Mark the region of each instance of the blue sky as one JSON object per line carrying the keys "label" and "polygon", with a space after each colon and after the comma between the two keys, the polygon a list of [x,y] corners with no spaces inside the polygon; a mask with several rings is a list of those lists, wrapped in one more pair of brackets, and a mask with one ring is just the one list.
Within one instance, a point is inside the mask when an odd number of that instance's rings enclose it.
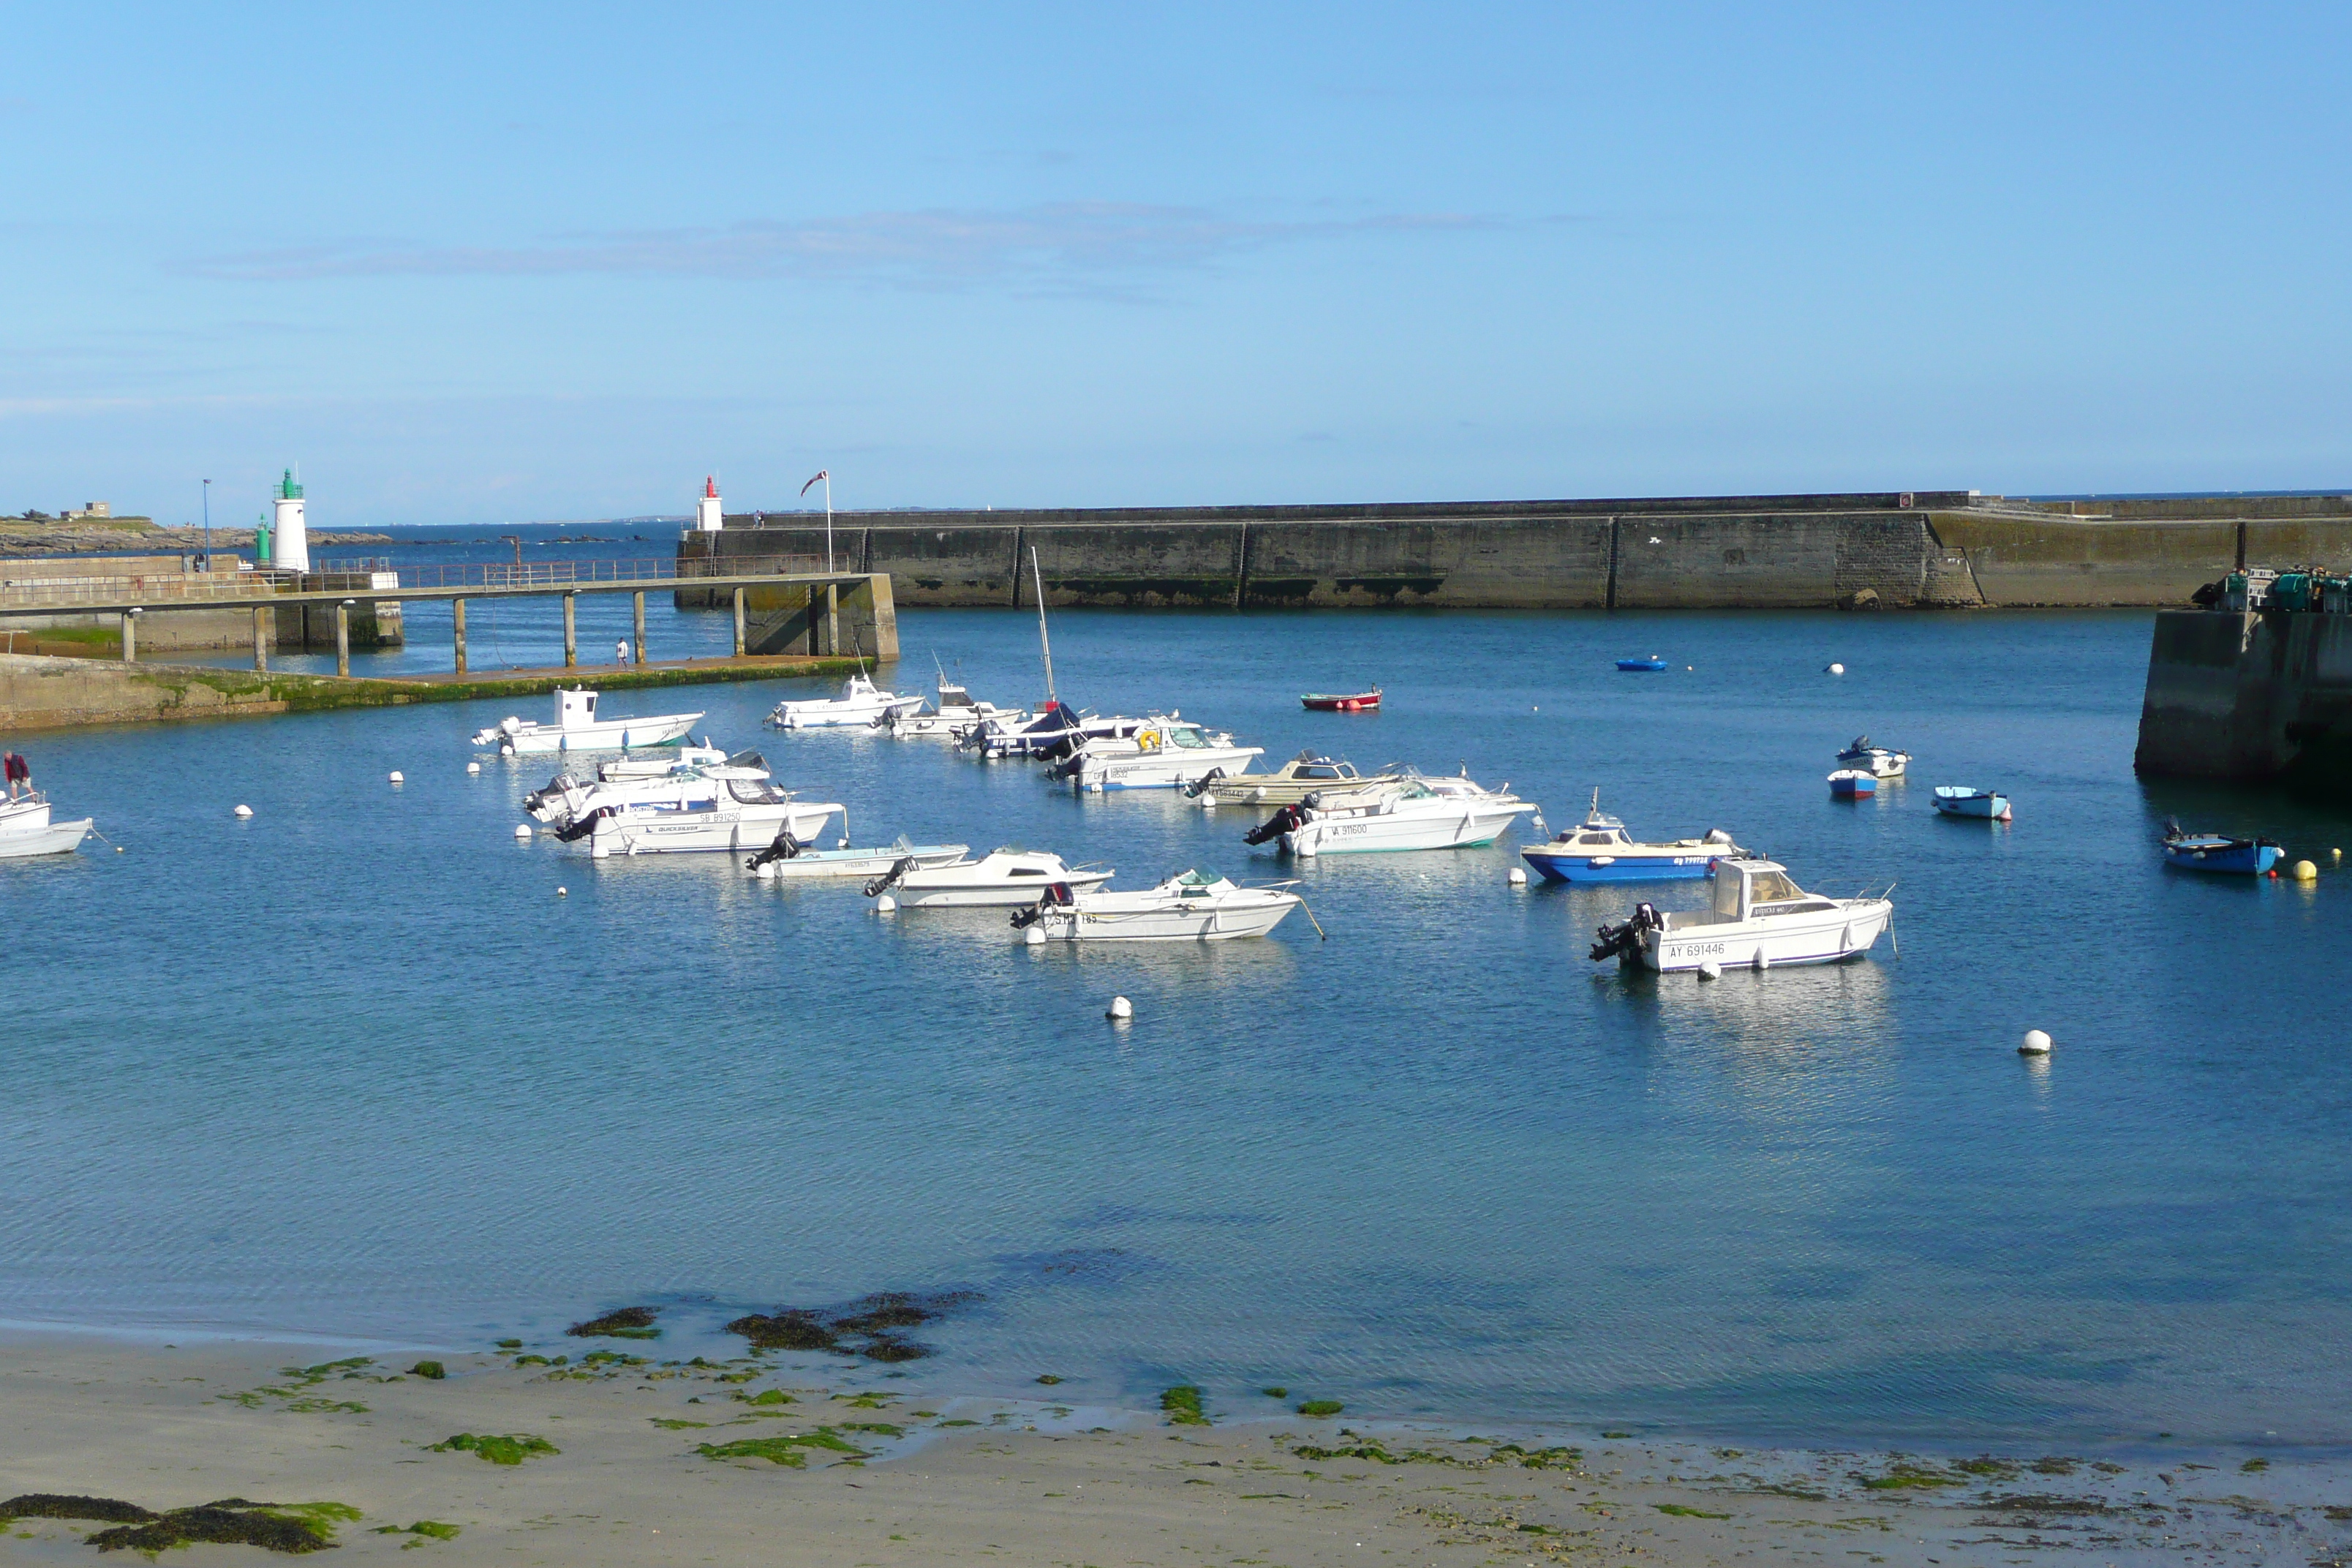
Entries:
{"label": "blue sky", "polygon": [[704,472],[718,471],[730,508],[781,507],[823,466],[843,507],[1407,500],[1943,487],[2009,491],[2270,489],[2352,483],[2344,91],[2352,25],[2344,8],[1749,6],[461,6],[11,7],[0,70],[0,510],[103,499],[176,522],[214,477],[216,519],[250,513],[278,465],[300,461],[319,527],[478,522],[686,510]]}

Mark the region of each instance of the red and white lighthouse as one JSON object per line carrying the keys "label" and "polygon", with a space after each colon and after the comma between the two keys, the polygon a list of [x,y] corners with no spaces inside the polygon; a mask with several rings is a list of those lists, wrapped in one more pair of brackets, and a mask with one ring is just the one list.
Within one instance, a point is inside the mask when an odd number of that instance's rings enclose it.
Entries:
{"label": "red and white lighthouse", "polygon": [[723,521],[721,502],[713,476],[707,477],[705,492],[698,499],[696,515],[696,529],[699,531],[716,532],[723,529]]}

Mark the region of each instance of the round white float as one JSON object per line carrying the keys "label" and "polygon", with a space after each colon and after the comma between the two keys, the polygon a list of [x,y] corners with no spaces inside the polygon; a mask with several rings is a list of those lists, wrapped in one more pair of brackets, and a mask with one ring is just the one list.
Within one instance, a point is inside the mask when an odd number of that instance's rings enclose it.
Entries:
{"label": "round white float", "polygon": [[592,842],[591,855],[593,859],[598,859],[610,858],[612,852],[609,845],[599,842]]}
{"label": "round white float", "polygon": [[513,830],[513,837],[518,840],[528,840],[533,837],[533,830],[527,825],[518,824]]}
{"label": "round white float", "polygon": [[514,747],[509,743],[502,743],[499,748],[499,755],[511,757],[516,754]]}
{"label": "round white float", "polygon": [[1698,977],[1704,980],[1715,980],[1721,976],[1721,967],[1718,962],[1709,960],[1701,963],[1697,970]]}
{"label": "round white float", "polygon": [[1759,973],[1768,970],[1770,966],[1770,961],[1766,953],[1759,950],[1754,956],[1752,962],[1752,968]]}
{"label": "round white float", "polygon": [[1129,1000],[1122,995],[1115,995],[1110,1002],[1107,1014],[1108,1017],[1116,1020],[1129,1020],[1133,1015],[1133,1007]]}
{"label": "round white float", "polygon": [[469,761],[467,769],[469,775],[478,775],[481,770],[480,763],[477,761]]}
{"label": "round white float", "polygon": [[404,783],[404,777],[402,772],[395,770],[389,773],[388,779],[389,784],[397,785]]}
{"label": "round white float", "polygon": [[1045,931],[1034,925],[1025,929],[1024,937],[1024,943],[1031,946],[1043,945],[1046,940]]}
{"label": "round white float", "polygon": [[1833,662],[1826,667],[1826,672],[1834,676],[1841,676],[1845,673],[1845,667],[1840,662]]}
{"label": "round white float", "polygon": [[568,897],[568,888],[560,885],[556,891],[557,897]]}
{"label": "round white float", "polygon": [[2021,1055],[2045,1055],[2050,1053],[2053,1044],[2052,1037],[2044,1031],[2036,1029],[2026,1032],[2018,1048]]}
{"label": "round white float", "polygon": [[877,897],[874,906],[877,914],[889,914],[894,912],[898,907],[895,899],[887,894]]}
{"label": "round white float", "polygon": [[234,809],[233,815],[239,818],[251,818],[254,814],[250,806],[240,803]]}
{"label": "round white float", "polygon": [[1524,868],[1515,867],[1508,869],[1507,880],[1511,887],[1520,887],[1527,884],[1528,878]]}

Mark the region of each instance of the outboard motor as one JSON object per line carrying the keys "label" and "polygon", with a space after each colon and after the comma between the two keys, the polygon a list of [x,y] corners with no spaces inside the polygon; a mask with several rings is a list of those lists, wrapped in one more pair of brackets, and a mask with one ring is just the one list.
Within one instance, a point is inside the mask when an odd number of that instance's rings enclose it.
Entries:
{"label": "outboard motor", "polygon": [[877,897],[900,882],[908,872],[918,867],[914,857],[900,857],[883,877],[867,879],[862,890],[867,898]]}
{"label": "outboard motor", "polygon": [[807,846],[795,838],[787,825],[780,828],[777,836],[767,847],[747,860],[746,868],[755,872],[767,864],[797,858]]}
{"label": "outboard motor", "polygon": [[1014,910],[1011,918],[1011,924],[1014,930],[1023,930],[1042,920],[1049,908],[1071,906],[1075,900],[1073,890],[1067,883],[1054,883],[1045,889],[1035,905]]}
{"label": "outboard motor", "polygon": [[1290,805],[1279,808],[1265,823],[1244,834],[1244,843],[1253,846],[1264,845],[1306,824],[1307,809],[1304,805]]}
{"label": "outboard motor", "polygon": [[608,805],[598,807],[567,825],[556,830],[556,837],[562,842],[572,842],[591,835],[601,819],[616,815],[615,808]]}
{"label": "outboard motor", "polygon": [[1618,925],[1603,924],[1597,929],[1598,939],[1591,950],[1590,956],[1595,963],[1613,957],[1625,961],[1640,951],[1643,932],[1652,929],[1663,929],[1664,923],[1652,903],[1639,903],[1632,917]]}
{"label": "outboard motor", "polygon": [[1219,765],[1199,779],[1181,785],[1181,790],[1186,798],[1197,798],[1217,782],[1226,776],[1226,770]]}

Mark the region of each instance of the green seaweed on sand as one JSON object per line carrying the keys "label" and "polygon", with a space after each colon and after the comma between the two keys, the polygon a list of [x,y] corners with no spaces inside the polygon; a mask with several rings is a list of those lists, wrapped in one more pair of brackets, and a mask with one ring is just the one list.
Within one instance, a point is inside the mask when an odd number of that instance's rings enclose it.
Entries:
{"label": "green seaweed on sand", "polygon": [[2003,1479],[2014,1479],[2019,1472],[2019,1467],[2013,1463],[1985,1455],[1975,1458],[1954,1461],[1951,1467],[1953,1470],[1963,1474]]}
{"label": "green seaweed on sand", "polygon": [[1605,1430],[1600,1435],[1606,1440],[1629,1440],[1634,1437],[1634,1434],[1622,1430]]}
{"label": "green seaweed on sand", "polygon": [[1168,1416],[1171,1425],[1210,1425],[1211,1421],[1204,1412],[1202,1390],[1196,1385],[1174,1385],[1162,1391],[1160,1396],[1160,1407]]}
{"label": "green seaweed on sand", "polygon": [[1038,1375],[1034,1380],[1038,1384],[1050,1386],[1057,1384],[1066,1380],[1058,1375],[1049,1373]]}
{"label": "green seaweed on sand", "polygon": [[444,1380],[446,1376],[446,1369],[443,1363],[436,1360],[423,1360],[414,1364],[408,1371],[408,1374],[433,1381]]}
{"label": "green seaweed on sand", "polygon": [[1727,1520],[1733,1516],[1727,1512],[1712,1512],[1675,1503],[1658,1503],[1652,1505],[1656,1511],[1672,1516],[1715,1520]]}
{"label": "green seaweed on sand", "polygon": [[84,1540],[101,1551],[133,1550],[149,1554],[197,1542],[249,1545],[296,1555],[330,1548],[335,1525],[361,1518],[359,1510],[335,1501],[275,1505],[237,1498],[158,1512],[122,1500],[54,1494],[26,1494],[0,1504],[0,1518],[37,1517],[91,1521],[110,1525]]}
{"label": "green seaweed on sand", "polygon": [[794,1468],[805,1468],[808,1452],[812,1449],[840,1453],[859,1460],[870,1456],[841,1437],[830,1427],[819,1427],[813,1433],[742,1439],[722,1444],[700,1444],[695,1451],[703,1457],[717,1459],[757,1458]]}
{"label": "green seaweed on sand", "polygon": [[1941,1474],[1899,1460],[1883,1477],[1871,1477],[1856,1473],[1856,1477],[1866,1489],[1884,1490],[1916,1489],[1923,1489],[1966,1485],[1964,1481],[1957,1478]]}
{"label": "green seaweed on sand", "polygon": [[659,1308],[637,1306],[619,1309],[572,1325],[565,1330],[566,1334],[577,1337],[614,1337],[646,1340],[658,1338],[662,1331],[655,1325]]}
{"label": "green seaweed on sand", "polygon": [[1330,1400],[1308,1400],[1297,1406],[1297,1414],[1312,1418],[1319,1418],[1334,1416],[1341,1413],[1345,1407],[1341,1402]]}
{"label": "green seaweed on sand", "polygon": [[520,1339],[509,1338],[496,1341],[494,1348],[502,1351],[517,1351],[522,1349],[523,1342]]}
{"label": "green seaweed on sand", "polygon": [[1573,1447],[1559,1446],[1530,1449],[1515,1443],[1495,1445],[1491,1450],[1492,1458],[1498,1461],[1512,1458],[1524,1468],[1576,1470],[1580,1467],[1584,1457],[1581,1449]]}
{"label": "green seaweed on sand", "polygon": [[1286,1387],[1279,1386],[1265,1386],[1259,1391],[1265,1395],[1272,1398],[1280,1399],[1287,1397],[1289,1392]]}
{"label": "green seaweed on sand", "polygon": [[906,1435],[903,1427],[893,1424],[877,1422],[846,1422],[841,1424],[839,1430],[871,1433],[893,1438],[902,1437]]}
{"label": "green seaweed on sand", "polygon": [[483,1460],[496,1464],[515,1466],[530,1457],[560,1454],[561,1450],[544,1437],[528,1434],[496,1435],[460,1433],[427,1448],[433,1452],[471,1451]]}
{"label": "green seaweed on sand", "polygon": [[712,1423],[687,1419],[649,1417],[650,1422],[659,1427],[672,1430],[708,1428]]}
{"label": "green seaweed on sand", "polygon": [[796,1404],[793,1396],[780,1389],[770,1388],[754,1394],[740,1389],[731,1397],[737,1401],[749,1405],[767,1406]]}
{"label": "green seaweed on sand", "polygon": [[1759,1494],[1779,1496],[1804,1501],[1822,1502],[1829,1500],[1826,1493],[1782,1483],[1772,1483],[1747,1489]]}
{"label": "green seaweed on sand", "polygon": [[516,1357],[512,1364],[518,1368],[529,1365],[547,1366],[553,1364],[548,1357],[537,1354],[526,1354]]}
{"label": "green seaweed on sand", "polygon": [[952,1418],[940,1421],[937,1424],[942,1428],[952,1427],[975,1426],[982,1425],[979,1421],[968,1418]]}
{"label": "green seaweed on sand", "polygon": [[2269,1468],[2269,1461],[2265,1458],[2257,1457],[2247,1458],[2240,1468],[2242,1473],[2258,1473]]}
{"label": "green seaweed on sand", "polygon": [[376,1527],[373,1532],[380,1534],[411,1534],[445,1542],[457,1540],[461,1531],[461,1527],[441,1521],[425,1520],[415,1521],[405,1527],[392,1525]]}

